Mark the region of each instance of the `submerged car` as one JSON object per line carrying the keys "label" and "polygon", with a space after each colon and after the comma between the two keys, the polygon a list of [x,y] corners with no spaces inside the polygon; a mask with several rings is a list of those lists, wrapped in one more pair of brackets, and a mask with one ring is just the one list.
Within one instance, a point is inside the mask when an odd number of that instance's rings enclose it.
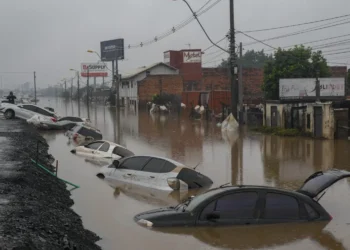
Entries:
{"label": "submerged car", "polygon": [[65,135],[66,135],[71,139],[77,142],[87,141],[102,140],[102,133],[96,128],[91,127],[85,124],[83,125],[77,125],[66,132]]}
{"label": "submerged car", "polygon": [[68,130],[78,125],[88,125],[92,122],[90,120],[86,118],[74,117],[69,116],[67,117],[63,117],[59,119],[55,122],[50,120],[42,121],[37,126],[43,129],[54,130]]}
{"label": "submerged car", "polygon": [[324,172],[320,171],[313,174],[307,179],[299,190],[293,191],[286,190],[273,187],[261,186],[222,186],[218,188],[210,190],[205,193],[189,199],[185,202],[174,207],[170,207],[153,210],[139,214],[134,217],[135,221],[142,225],[151,227],[192,226],[214,226],[268,224],[296,222],[325,221],[333,219],[322,206],[317,202],[324,195],[323,191],[339,180],[350,176],[350,172],[342,170],[333,169]]}
{"label": "submerged car", "polygon": [[103,167],[97,175],[107,179],[113,179],[128,183],[167,191],[176,190],[185,190],[206,187],[210,187],[213,183],[211,179],[192,169],[187,167],[184,165],[170,159],[152,156],[133,156],[116,160],[111,165]]}
{"label": "submerged car", "polygon": [[44,108],[42,108],[36,105],[28,104],[22,104],[18,105],[9,103],[1,103],[0,110],[0,112],[4,113],[4,117],[7,119],[12,119],[16,117],[21,119],[25,119],[26,120],[31,118],[35,115],[39,115],[45,119],[46,120],[52,120],[54,123],[59,118],[56,113],[50,111]]}
{"label": "submerged car", "polygon": [[96,158],[102,158],[119,159],[125,157],[133,156],[135,154],[126,148],[118,144],[112,142],[106,141],[100,140],[102,141],[95,141],[82,146],[78,146],[70,152],[79,155],[88,156]]}

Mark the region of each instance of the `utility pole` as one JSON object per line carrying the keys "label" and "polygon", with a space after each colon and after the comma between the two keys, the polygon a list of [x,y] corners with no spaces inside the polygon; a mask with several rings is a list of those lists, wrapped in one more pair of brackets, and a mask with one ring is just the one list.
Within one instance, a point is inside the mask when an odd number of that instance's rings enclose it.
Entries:
{"label": "utility pole", "polygon": [[115,76],[116,80],[115,78],[116,84],[116,103],[118,110],[120,106],[119,99],[119,81],[118,66],[118,58],[116,58],[116,66],[115,64],[116,68]]}
{"label": "utility pole", "polygon": [[104,87],[104,75],[102,78],[102,87]]}
{"label": "utility pole", "polygon": [[77,89],[78,87],[77,91],[77,95],[78,97],[77,96],[78,101],[78,105],[79,105],[80,97],[80,92],[79,77],[79,71],[77,71]]}
{"label": "utility pole", "polygon": [[243,124],[243,94],[244,96],[243,87],[243,60],[242,62],[243,54],[243,46],[241,41],[240,44],[240,49],[239,47],[240,53],[240,61],[239,66],[238,91],[239,95],[238,99],[239,105],[239,123],[242,124]]}
{"label": "utility pole", "polygon": [[87,107],[89,107],[89,67],[87,70]]}
{"label": "utility pole", "polygon": [[320,102],[320,88],[319,73],[319,69],[316,69],[316,102]]}
{"label": "utility pole", "polygon": [[64,97],[67,98],[66,93],[67,93],[66,80],[66,78],[64,81],[65,89],[64,93]]}
{"label": "utility pole", "polygon": [[70,97],[72,101],[73,93],[73,78],[71,78],[71,90]]}
{"label": "utility pole", "polygon": [[36,73],[34,70],[34,92],[35,106],[37,104],[36,91]]}
{"label": "utility pole", "polygon": [[113,59],[112,61],[112,90],[114,86],[115,87],[116,87],[115,78],[115,64]]}
{"label": "utility pole", "polygon": [[234,15],[234,0],[230,0],[230,61],[231,91],[231,111],[235,119],[237,120],[237,103],[238,91],[237,81],[236,73],[237,75],[236,59],[236,55],[235,48],[236,50],[235,43],[235,36]]}

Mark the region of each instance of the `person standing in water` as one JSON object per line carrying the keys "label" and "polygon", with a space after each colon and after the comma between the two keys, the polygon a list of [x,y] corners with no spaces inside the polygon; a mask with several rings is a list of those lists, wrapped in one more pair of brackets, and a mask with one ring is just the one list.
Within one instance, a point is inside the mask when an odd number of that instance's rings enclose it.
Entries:
{"label": "person standing in water", "polygon": [[14,95],[13,94],[12,90],[9,95],[8,97],[7,95],[7,101],[8,99],[9,103],[15,104],[15,102],[16,96]]}

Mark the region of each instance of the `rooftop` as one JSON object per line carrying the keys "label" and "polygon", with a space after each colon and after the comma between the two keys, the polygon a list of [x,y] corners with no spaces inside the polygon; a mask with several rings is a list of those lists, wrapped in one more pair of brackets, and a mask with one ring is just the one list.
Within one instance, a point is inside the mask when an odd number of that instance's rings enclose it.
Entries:
{"label": "rooftop", "polygon": [[124,75],[122,75],[122,79],[129,79],[134,77],[140,74],[157,66],[162,65],[174,70],[179,70],[175,68],[162,62],[158,62],[147,66],[140,67]]}

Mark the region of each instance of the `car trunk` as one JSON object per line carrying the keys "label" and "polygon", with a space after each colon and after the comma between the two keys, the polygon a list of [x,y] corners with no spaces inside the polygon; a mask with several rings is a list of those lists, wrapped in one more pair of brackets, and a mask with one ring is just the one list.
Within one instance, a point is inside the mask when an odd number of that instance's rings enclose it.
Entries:
{"label": "car trunk", "polygon": [[338,181],[344,178],[350,177],[350,172],[344,170],[332,169],[333,170],[323,171],[325,172],[320,171],[313,174],[307,178],[302,186],[297,191],[313,198],[317,197],[320,193]]}

